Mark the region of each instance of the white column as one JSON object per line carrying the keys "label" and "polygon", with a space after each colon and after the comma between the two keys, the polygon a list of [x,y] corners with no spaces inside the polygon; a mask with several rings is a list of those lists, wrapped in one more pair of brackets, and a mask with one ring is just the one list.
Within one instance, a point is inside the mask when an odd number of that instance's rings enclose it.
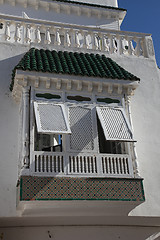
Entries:
{"label": "white column", "polygon": [[22,129],[23,127],[22,132],[22,153],[23,167],[25,168],[29,168],[29,163],[30,165],[29,158],[29,90],[28,88],[24,88],[23,93],[23,120]]}
{"label": "white column", "polygon": [[[128,148],[130,147],[129,151],[132,159],[133,168],[133,172],[135,177],[140,177],[139,169],[138,165],[137,154],[136,149],[135,142],[128,144],[129,145]],[[129,121],[131,125],[131,127],[133,126],[132,123],[131,113],[130,102],[130,96],[128,96],[126,100],[126,105],[128,110],[129,120]],[[132,130],[133,132],[133,129]]]}

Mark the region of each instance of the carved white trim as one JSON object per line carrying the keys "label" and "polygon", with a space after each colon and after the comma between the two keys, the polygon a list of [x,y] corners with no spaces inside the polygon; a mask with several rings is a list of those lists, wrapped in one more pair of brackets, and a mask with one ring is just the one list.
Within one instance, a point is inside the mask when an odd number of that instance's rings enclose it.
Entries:
{"label": "carved white trim", "polygon": [[103,16],[108,17],[106,18],[112,17],[121,21],[123,21],[124,18],[126,14],[126,11],[117,11],[116,9],[112,8],[112,9],[93,6],[90,6],[90,8],[86,5],[73,3],[71,4],[64,1],[65,2],[51,2],[43,0],[39,1],[25,0],[17,0],[19,1],[13,0],[1,0],[0,3],[0,5],[6,3],[12,5],[10,6],[20,5],[24,7],[25,8],[29,7],[33,7],[36,10],[42,8],[46,11],[55,11],[58,13],[62,12],[68,14],[72,14],[72,12],[78,16],[82,15],[86,15],[87,17],[91,17],[93,16],[99,19]]}
{"label": "carved white trim", "polygon": [[94,78],[83,77],[70,75],[69,78],[67,75],[63,75],[60,79],[58,74],[54,74],[54,78],[52,75],[52,82],[51,79],[51,74],[47,73],[37,73],[25,72],[17,69],[17,73],[15,77],[13,92],[13,96],[15,100],[19,100],[20,98],[21,93],[22,89],[22,86],[32,86],[35,88],[43,88],[41,87],[42,85],[45,90],[45,88],[53,90],[57,89],[58,90],[62,89],[63,90],[68,90],[75,89],[79,91],[86,89],[86,91],[91,92],[97,93],[104,92],[110,94],[114,93],[119,95],[124,94],[129,95],[133,95],[136,88],[138,87],[139,83],[138,81],[123,80]]}

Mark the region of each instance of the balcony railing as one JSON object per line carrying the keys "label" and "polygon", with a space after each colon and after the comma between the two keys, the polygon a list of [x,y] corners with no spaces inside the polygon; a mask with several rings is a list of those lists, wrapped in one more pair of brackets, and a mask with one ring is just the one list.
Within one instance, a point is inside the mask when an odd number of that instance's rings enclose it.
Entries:
{"label": "balcony railing", "polygon": [[129,155],[123,154],[105,154],[73,153],[67,154],[55,152],[56,153],[36,151],[33,154],[31,165],[31,171],[32,175],[45,176],[77,176],[81,177],[85,176],[90,177],[129,177],[133,177],[133,169],[131,160]]}
{"label": "balcony railing", "polygon": [[74,25],[61,23],[57,23],[49,21],[34,19],[29,19],[7,15],[0,14],[0,22],[4,26],[0,30],[0,42],[7,41],[12,43],[16,42],[20,44],[33,44],[31,45],[37,44],[43,47],[52,48],[70,50],[68,51],[77,50],[84,51],[101,52],[107,54],[114,54],[135,56],[139,57],[141,56],[149,58],[150,57],[154,57],[154,50],[151,35],[149,34],[137,33],[121,31],[103,29],[78,25]]}

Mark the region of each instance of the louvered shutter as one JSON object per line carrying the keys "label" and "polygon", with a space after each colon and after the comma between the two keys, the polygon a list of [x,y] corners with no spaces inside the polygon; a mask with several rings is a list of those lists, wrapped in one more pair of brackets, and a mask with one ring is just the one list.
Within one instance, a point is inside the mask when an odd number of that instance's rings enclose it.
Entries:
{"label": "louvered shutter", "polygon": [[63,104],[43,103],[34,102],[35,117],[36,117],[37,130],[39,133],[54,134],[60,134],[71,133],[67,117],[65,112],[65,108]]}
{"label": "louvered shutter", "polygon": [[106,140],[112,140],[117,141],[115,140],[124,141],[134,141],[130,125],[125,114],[123,109],[122,108],[118,108],[100,107],[96,107],[98,116],[102,126],[105,136]]}
{"label": "louvered shutter", "polygon": [[84,150],[94,150],[93,123],[92,113],[92,109],[84,107],[78,106],[80,107],[70,107],[69,110],[69,120],[71,129],[70,142],[70,149],[73,150],[83,151]]}

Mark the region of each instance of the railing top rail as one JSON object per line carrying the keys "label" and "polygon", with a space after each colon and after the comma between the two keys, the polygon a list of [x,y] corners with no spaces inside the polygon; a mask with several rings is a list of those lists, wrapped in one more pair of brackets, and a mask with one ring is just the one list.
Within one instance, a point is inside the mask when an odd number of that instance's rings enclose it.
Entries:
{"label": "railing top rail", "polygon": [[106,29],[98,27],[87,26],[81,25],[72,24],[56,22],[46,20],[30,18],[25,18],[18,16],[8,15],[4,14],[0,14],[0,20],[2,23],[5,19],[5,21],[22,22],[25,24],[38,25],[44,25],[45,27],[49,27],[53,26],[57,28],[62,28],[80,30],[87,31],[100,32],[103,34],[108,33],[116,35],[116,34],[121,35],[133,36],[140,37],[151,36],[151,34],[147,33],[143,33],[127,31],[122,31],[110,29]]}
{"label": "railing top rail", "polygon": [[54,152],[40,151],[34,151],[33,153],[36,155],[45,155],[58,156],[63,156],[64,154],[64,152]]}
{"label": "railing top rail", "polygon": [[[68,155],[73,156],[84,156],[89,157],[87,156],[91,156],[95,157],[93,156],[108,157],[115,157],[113,158],[120,157],[118,158],[123,157],[121,158],[125,157],[129,157],[129,155],[127,154],[119,154],[103,153],[97,153],[83,152],[85,153],[81,152],[68,152]],[[39,151],[35,151],[33,152],[36,156],[36,154],[39,155],[51,155],[56,156],[63,155],[66,153],[64,152],[55,152]]]}

